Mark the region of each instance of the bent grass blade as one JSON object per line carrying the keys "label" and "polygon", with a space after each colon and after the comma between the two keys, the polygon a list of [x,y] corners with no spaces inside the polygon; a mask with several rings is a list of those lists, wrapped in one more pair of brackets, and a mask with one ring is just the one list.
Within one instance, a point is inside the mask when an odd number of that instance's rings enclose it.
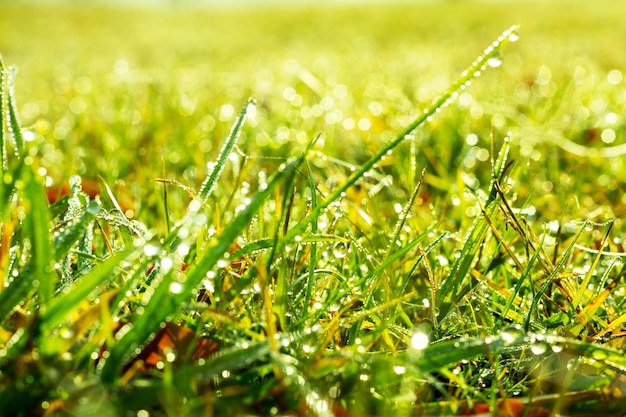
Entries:
{"label": "bent grass blade", "polygon": [[465,70],[453,85],[446,91],[428,108],[402,132],[398,136],[362,165],[342,184],[337,187],[334,192],[322,201],[318,205],[306,218],[292,228],[285,238],[285,242],[291,241],[294,237],[303,233],[311,222],[315,220],[328,206],[340,198],[343,193],[352,186],[389,153],[401,143],[414,131],[430,119],[436,113],[448,105],[469,82],[480,75],[488,66],[489,60],[501,53],[501,49],[508,43],[517,40],[518,25],[514,25],[499,36],[497,40],[484,50],[484,54],[478,57],[469,68]]}

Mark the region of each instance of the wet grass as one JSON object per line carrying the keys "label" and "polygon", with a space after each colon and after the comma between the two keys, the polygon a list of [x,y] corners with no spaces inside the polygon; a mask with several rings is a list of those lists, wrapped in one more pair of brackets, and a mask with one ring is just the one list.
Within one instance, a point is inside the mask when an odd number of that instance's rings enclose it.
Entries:
{"label": "wet grass", "polygon": [[[1,6],[2,114],[0,353],[0,415],[467,415],[488,412],[510,416],[618,414],[625,406],[623,221],[624,57],[613,52],[623,34],[624,7],[574,2],[502,4],[473,2],[375,8],[293,9],[227,11]],[[19,27],[30,22],[29,45]]]}

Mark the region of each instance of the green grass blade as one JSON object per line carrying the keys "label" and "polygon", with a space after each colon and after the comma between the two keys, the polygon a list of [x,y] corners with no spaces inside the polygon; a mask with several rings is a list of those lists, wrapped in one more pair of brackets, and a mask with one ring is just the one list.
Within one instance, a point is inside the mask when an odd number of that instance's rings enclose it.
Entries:
{"label": "green grass blade", "polygon": [[9,73],[7,83],[7,108],[8,112],[7,113],[9,120],[9,127],[14,139],[16,147],[16,151],[18,159],[22,159],[25,154],[25,150],[24,139],[22,134],[17,112],[17,108],[15,100],[14,87],[15,77],[18,70],[14,67],[9,67]]}
{"label": "green grass blade", "polygon": [[43,303],[51,298],[52,275],[51,269],[53,254],[49,239],[49,219],[43,186],[37,180],[33,171],[19,161],[10,182],[1,184],[0,189],[3,197],[7,196],[7,201],[2,200],[2,219],[7,215],[6,210],[11,206],[10,197],[15,192],[19,180],[23,201],[22,206],[25,212],[23,227],[17,231],[22,245],[28,244],[28,253],[29,259],[19,272],[0,293],[0,320],[8,315],[14,307],[23,302],[34,289],[39,287],[42,292]]}
{"label": "green grass blade", "polygon": [[537,306],[545,292],[551,285],[554,280],[563,269],[571,254],[578,240],[585,230],[588,223],[585,221],[577,233],[572,240],[572,241],[560,258],[558,263],[555,266],[553,270],[534,296],[524,324],[524,329],[529,330],[532,317],[535,310],[537,310]]}
{"label": "green grass blade", "polygon": [[210,173],[201,186],[198,198],[201,204],[192,206],[191,214],[204,204],[213,191],[225,166],[229,156],[230,155],[240,136],[245,120],[250,108],[255,105],[254,100],[249,99],[241,111],[232,128],[227,139],[218,156],[218,158]]}
{"label": "green grass blade", "polygon": [[42,184],[39,181],[30,167],[26,170],[23,180],[26,184],[23,193],[24,202],[29,208],[24,224],[26,232],[25,235],[29,238],[31,246],[31,258],[33,277],[33,285],[39,288],[39,293],[41,298],[40,302],[42,306],[46,306],[53,296],[54,288],[53,270],[54,252],[51,243],[49,228],[50,224],[50,218],[48,208],[48,204]]}
{"label": "green grass blade", "polygon": [[84,234],[102,208],[96,201],[91,201],[84,210],[78,219],[70,222],[59,231],[55,235],[53,243],[55,250],[57,260],[62,260],[69,252],[74,245]]}
{"label": "green grass blade", "polygon": [[244,369],[257,361],[267,358],[270,352],[270,347],[268,341],[261,341],[257,342],[251,342],[241,345],[228,348],[220,351],[214,354],[201,365],[196,364],[187,366],[180,369],[174,376],[174,385],[183,387],[190,384],[189,382],[199,379],[203,381],[208,381],[221,374],[225,371],[235,374],[236,372]]}
{"label": "green grass blade", "polygon": [[479,249],[489,230],[489,226],[487,218],[493,218],[498,207],[498,200],[497,185],[500,181],[506,167],[506,163],[510,149],[510,137],[506,136],[502,147],[499,153],[496,161],[492,161],[492,175],[489,196],[485,205],[485,215],[477,216],[472,225],[460,250],[459,255],[452,266],[449,273],[443,281],[439,290],[440,298],[440,302],[439,309],[441,318],[445,318],[450,308],[450,306],[465,296],[468,286],[462,287],[464,291],[458,291],[467,276],[472,263]]}
{"label": "green grass blade", "polygon": [[[315,276],[315,270],[317,262],[317,243],[314,241],[311,245],[311,249],[309,265],[307,285],[303,312],[302,313],[301,319],[308,316],[308,312],[311,300]],[[305,160],[305,164],[309,180],[309,189],[311,196],[311,209],[315,211],[317,207],[317,192],[314,180],[313,179],[313,174],[309,163]],[[311,234],[318,234],[318,222],[316,217],[311,222]]]}
{"label": "green grass blade", "polygon": [[136,248],[128,248],[106,259],[97,265],[90,271],[75,282],[74,286],[69,291],[58,296],[53,300],[43,312],[41,316],[41,327],[45,330],[50,330],[60,322],[65,317],[70,313],[93,292],[96,288],[104,283],[114,275],[114,271],[122,266],[121,264]]}
{"label": "green grass blade", "polygon": [[131,330],[127,333],[111,348],[109,357],[102,371],[102,379],[108,383],[113,383],[118,376],[118,371],[123,365],[124,360],[135,347],[146,340],[155,329],[169,316],[175,313],[179,305],[189,298],[194,290],[198,288],[202,280],[206,275],[228,251],[230,247],[235,240],[247,226],[265,201],[270,196],[277,185],[293,175],[294,171],[305,157],[301,156],[288,164],[271,178],[265,189],[259,191],[253,195],[248,206],[238,213],[221,235],[210,244],[210,248],[203,257],[194,265],[188,269],[181,285],[177,285],[175,291],[171,291],[170,285],[173,281],[171,273],[162,278],[141,315],[137,317]]}
{"label": "green grass blade", "polygon": [[506,318],[508,313],[513,306],[514,301],[523,285],[527,279],[531,279],[531,273],[541,251],[543,244],[543,238],[539,243],[539,245],[531,256],[526,263],[525,269],[522,272],[505,306],[502,310],[501,314],[496,324],[495,328],[500,328],[503,322]]}
{"label": "green grass blade", "polygon": [[517,39],[518,26],[516,25],[503,32],[499,38],[485,49],[484,53],[475,60],[469,68],[465,70],[453,85],[447,90],[428,108],[402,132],[398,136],[362,165],[342,184],[337,187],[329,196],[319,203],[316,209],[312,211],[306,218],[292,228],[285,238],[286,242],[303,233],[308,226],[312,222],[331,204],[339,199],[343,193],[357,182],[361,178],[419,127],[429,120],[433,115],[448,105],[471,80],[480,75],[482,70],[487,68],[489,59],[499,55],[503,47],[510,41]]}
{"label": "green grass blade", "polygon": [[401,233],[403,227],[416,199],[422,184],[424,176],[425,170],[423,170],[421,177],[417,184],[414,188],[412,193],[409,199],[402,209],[399,215],[390,241],[385,255],[385,258],[389,257],[390,253],[392,252]]}
{"label": "green grass blade", "polygon": [[573,297],[572,302],[572,306],[576,309],[583,309],[582,302],[583,296],[588,287],[592,277],[596,271],[599,263],[602,256],[603,251],[607,244],[609,238],[610,232],[613,226],[613,222],[611,221],[608,226],[605,236],[601,242],[600,247],[591,265],[584,278],[577,289]]}
{"label": "green grass blade", "polygon": [[5,76],[6,72],[3,60],[0,54],[0,173],[4,178],[4,173],[8,171],[8,161],[6,145],[5,138],[5,133],[7,129],[5,118],[5,102],[6,94],[5,90],[6,82]]}
{"label": "green grass blade", "polygon": [[0,321],[7,317],[12,312],[13,308],[23,302],[34,289],[32,281],[34,273],[32,264],[26,264],[23,268],[19,275],[11,280],[8,286],[5,287],[0,294]]}

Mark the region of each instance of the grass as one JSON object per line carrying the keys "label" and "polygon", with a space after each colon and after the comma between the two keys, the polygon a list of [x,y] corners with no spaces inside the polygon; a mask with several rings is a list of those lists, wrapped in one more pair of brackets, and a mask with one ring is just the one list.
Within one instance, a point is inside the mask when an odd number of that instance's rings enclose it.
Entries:
{"label": "grass", "polygon": [[[624,407],[624,321],[623,177],[624,105],[623,57],[610,53],[621,36],[624,7],[574,2],[524,5],[483,4],[476,2],[371,8],[301,9],[221,12],[20,5],[0,7],[2,66],[2,130],[0,346],[0,415],[317,415],[324,416],[497,414],[511,416],[619,414]],[[32,45],[25,47],[17,22],[31,22]],[[67,27],[86,30],[84,40],[68,35]],[[273,29],[258,24],[259,13],[265,14]],[[420,17],[419,24],[401,17],[410,13]],[[147,31],[167,21],[167,31]],[[85,57],[98,44],[102,54]],[[20,66],[19,78],[8,64]]]}

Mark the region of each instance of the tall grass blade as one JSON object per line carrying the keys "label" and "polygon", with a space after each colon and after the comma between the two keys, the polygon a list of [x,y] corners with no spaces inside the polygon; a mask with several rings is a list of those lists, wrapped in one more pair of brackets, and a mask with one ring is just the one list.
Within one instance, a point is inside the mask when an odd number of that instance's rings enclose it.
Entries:
{"label": "tall grass blade", "polygon": [[590,267],[581,283],[576,291],[572,300],[572,304],[574,308],[579,309],[583,307],[581,304],[582,300],[584,294],[587,290],[592,277],[596,271],[598,265],[602,256],[604,250],[608,242],[610,232],[613,226],[613,222],[611,221],[608,226],[608,229],[601,243],[597,253]]}
{"label": "tall grass blade", "polygon": [[17,73],[17,69],[14,67],[9,67],[8,70],[9,73],[7,83],[7,114],[9,121],[9,127],[14,139],[16,148],[16,152],[18,159],[22,159],[25,155],[24,152],[25,150],[24,139],[18,117],[15,100],[14,87],[15,77]]}
{"label": "tall grass blade", "polygon": [[230,155],[239,138],[245,122],[248,113],[251,107],[255,106],[255,102],[253,99],[249,99],[241,111],[234,124],[225,143],[220,152],[217,160],[210,173],[204,181],[198,194],[199,205],[192,205],[192,213],[205,203],[212,193],[224,169]]}
{"label": "tall grass blade", "polygon": [[453,85],[446,91],[428,108],[402,132],[398,136],[362,165],[342,184],[337,187],[329,196],[319,203],[316,209],[312,211],[306,218],[292,228],[285,238],[285,241],[290,241],[296,236],[302,234],[311,222],[315,219],[331,204],[341,197],[341,195],[367,173],[391,151],[404,141],[406,137],[426,122],[437,112],[448,105],[469,82],[480,74],[482,70],[486,69],[489,59],[499,55],[503,47],[509,42],[517,39],[518,26],[514,25],[503,33],[498,39],[485,49],[484,53],[475,60],[469,68],[465,70]]}
{"label": "tall grass blade", "polygon": [[[308,316],[308,312],[311,302],[313,287],[315,279],[315,270],[317,262],[317,242],[312,242],[311,247],[308,275],[305,296],[304,309],[300,320]],[[309,189],[311,196],[311,209],[316,211],[317,205],[317,192],[314,180],[313,179],[313,174],[309,163],[305,160],[305,164],[309,180]],[[314,235],[318,233],[318,222],[315,217],[311,222],[311,233]]]}
{"label": "tall grass blade", "polygon": [[385,258],[389,257],[390,254],[393,250],[400,235],[402,230],[416,199],[420,189],[423,182],[425,168],[422,172],[421,177],[414,189],[407,203],[405,204],[400,213],[392,234],[392,237],[388,246],[386,253]]}
{"label": "tall grass blade", "polygon": [[448,274],[442,283],[439,293],[441,295],[439,309],[441,318],[445,318],[450,308],[450,306],[465,296],[469,286],[463,287],[463,290],[458,290],[467,276],[471,265],[478,251],[490,228],[487,218],[493,218],[498,206],[498,199],[497,186],[505,170],[510,148],[510,137],[507,136],[496,160],[492,162],[492,178],[490,188],[489,196],[485,205],[483,216],[477,216],[468,233],[457,257]]}
{"label": "tall grass blade", "polygon": [[34,275],[32,279],[33,285],[39,288],[40,301],[40,305],[46,306],[53,296],[55,281],[53,277],[54,248],[52,247],[49,228],[50,224],[50,217],[48,208],[48,204],[42,184],[37,179],[32,169],[28,166],[22,180],[26,183],[23,193],[24,203],[28,210],[24,223],[25,232],[24,237],[29,237],[31,248],[31,257],[30,261]]}
{"label": "tall grass blade", "polygon": [[534,296],[525,321],[524,326],[524,330],[529,330],[532,317],[540,301],[544,294],[562,270],[569,259],[572,252],[578,240],[584,231],[587,225],[585,221],[576,235],[575,235],[570,244],[566,249],[550,274]]}
{"label": "tall grass blade", "polygon": [[0,173],[4,178],[4,174],[9,169],[5,136],[5,132],[8,130],[5,118],[5,102],[7,94],[6,93],[5,87],[7,83],[6,78],[6,71],[2,57],[0,54]]}

